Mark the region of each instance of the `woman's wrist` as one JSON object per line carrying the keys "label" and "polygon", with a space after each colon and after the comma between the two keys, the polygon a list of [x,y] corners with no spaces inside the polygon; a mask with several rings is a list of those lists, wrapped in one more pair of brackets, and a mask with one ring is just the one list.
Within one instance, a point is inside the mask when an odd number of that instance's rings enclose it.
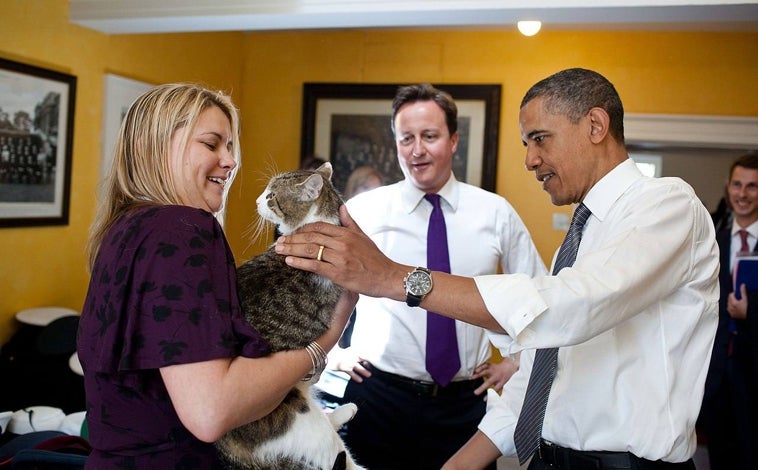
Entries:
{"label": "woman's wrist", "polygon": [[305,349],[311,360],[312,367],[311,371],[302,378],[302,381],[308,381],[322,373],[326,367],[328,361],[328,357],[326,352],[317,341],[313,341],[306,346]]}

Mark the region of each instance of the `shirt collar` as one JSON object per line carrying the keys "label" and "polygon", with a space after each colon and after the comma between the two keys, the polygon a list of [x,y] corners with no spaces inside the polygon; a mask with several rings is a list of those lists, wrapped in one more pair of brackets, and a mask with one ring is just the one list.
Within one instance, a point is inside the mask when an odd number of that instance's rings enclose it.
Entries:
{"label": "shirt collar", "polygon": [[[415,187],[407,178],[402,181],[401,199],[404,211],[410,214],[417,208],[427,193]],[[438,193],[445,202],[452,207],[453,212],[457,211],[460,190],[459,183],[451,171],[450,178]]]}
{"label": "shirt collar", "polygon": [[[748,227],[745,227],[745,229],[749,234],[752,238],[758,238],[758,221],[751,223]],[[737,235],[742,228],[733,220],[732,225],[731,235],[733,236]]]}
{"label": "shirt collar", "polygon": [[602,221],[607,215],[611,207],[614,203],[634,182],[643,177],[643,175],[630,157],[626,160],[615,167],[598,181],[589,191],[582,202],[589,208],[594,216]]}

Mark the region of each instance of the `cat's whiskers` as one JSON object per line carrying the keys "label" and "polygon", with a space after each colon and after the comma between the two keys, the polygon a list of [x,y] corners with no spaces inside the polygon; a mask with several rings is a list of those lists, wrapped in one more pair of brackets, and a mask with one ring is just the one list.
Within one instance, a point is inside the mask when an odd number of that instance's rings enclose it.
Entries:
{"label": "cat's whiskers", "polygon": [[253,244],[263,236],[268,236],[269,230],[274,228],[274,225],[270,223],[261,217],[256,217],[242,233],[243,237],[249,241],[248,245],[245,250],[249,249]]}

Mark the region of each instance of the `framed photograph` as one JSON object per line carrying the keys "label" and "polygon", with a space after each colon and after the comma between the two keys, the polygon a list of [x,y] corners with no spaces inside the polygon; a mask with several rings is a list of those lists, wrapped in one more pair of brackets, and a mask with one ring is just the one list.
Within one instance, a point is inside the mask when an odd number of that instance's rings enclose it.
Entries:
{"label": "framed photograph", "polygon": [[101,178],[105,176],[110,166],[116,141],[122,120],[132,103],[143,93],[152,88],[152,84],[131,79],[114,74],[104,74],[104,93],[102,127],[103,136],[102,141],[102,155],[100,171]]}
{"label": "framed photograph", "polygon": [[[366,165],[373,166],[383,174],[385,185],[404,179],[397,160],[395,141],[391,128],[392,101],[400,84],[303,83],[303,108],[301,162],[315,156],[331,162],[334,168],[334,183],[338,190],[342,191],[351,172],[358,167]],[[501,94],[501,86],[497,84],[455,85],[451,84],[432,84],[436,87],[451,94],[458,106],[459,144],[453,163],[453,170],[457,179],[491,191],[495,191],[495,180],[498,152],[498,136]]]}
{"label": "framed photograph", "polygon": [[76,86],[77,80],[75,76],[0,58],[0,227],[38,226],[47,225],[67,225],[69,218],[73,132]]}

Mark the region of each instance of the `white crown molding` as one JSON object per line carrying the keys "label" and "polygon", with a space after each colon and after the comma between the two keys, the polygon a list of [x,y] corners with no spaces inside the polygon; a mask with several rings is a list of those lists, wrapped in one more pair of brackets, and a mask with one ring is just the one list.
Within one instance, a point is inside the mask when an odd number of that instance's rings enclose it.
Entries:
{"label": "white crown molding", "polygon": [[626,113],[624,123],[626,143],[632,145],[636,144],[645,145],[649,144],[682,147],[753,149],[758,149],[758,117],[745,117],[698,115],[637,114]]}
{"label": "white crown molding", "polygon": [[164,32],[283,30],[304,29],[393,27],[464,26],[507,26],[514,29],[517,20],[536,19],[555,28],[673,30],[704,31],[758,31],[758,0],[508,0],[347,0],[69,0],[69,19],[73,23],[109,34]]}

